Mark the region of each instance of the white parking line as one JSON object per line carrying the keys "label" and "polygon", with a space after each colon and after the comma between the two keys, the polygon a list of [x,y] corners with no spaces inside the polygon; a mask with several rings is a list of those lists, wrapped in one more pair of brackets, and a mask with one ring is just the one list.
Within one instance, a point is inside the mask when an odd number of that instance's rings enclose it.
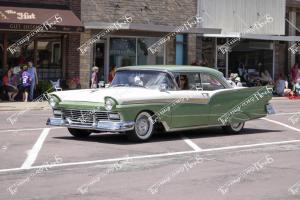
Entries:
{"label": "white parking line", "polygon": [[[2,132],[13,132],[26,131],[30,131],[41,130],[45,129],[45,127],[43,128],[38,128],[24,129],[16,129],[4,130],[0,130],[0,134]],[[65,127],[52,127],[54,128],[50,128],[53,129],[61,129]]]}
{"label": "white parking line", "polygon": [[266,143],[262,143],[246,145],[230,146],[217,148],[203,149],[199,151],[187,151],[168,153],[157,154],[147,155],[129,157],[125,157],[110,159],[101,160],[87,161],[79,162],[63,163],[51,165],[46,165],[32,166],[26,169],[22,168],[1,169],[0,172],[1,173],[5,172],[20,171],[35,169],[37,169],[45,167],[62,167],[67,166],[86,165],[93,164],[106,163],[120,161],[122,161],[130,159],[139,159],[150,158],[167,157],[179,155],[190,154],[206,152],[218,151],[229,150],[240,149],[244,149],[252,147],[267,146],[276,145],[287,144],[296,143],[300,143],[300,140],[291,140],[287,141],[274,142]]}
{"label": "white parking line", "polygon": [[298,129],[294,127],[288,125],[277,121],[266,118],[262,118],[262,119],[276,124],[286,127],[295,131],[300,132],[300,129]]}
{"label": "white parking line", "polygon": [[293,115],[298,113],[300,112],[293,112],[289,113],[279,113],[271,114],[272,116],[275,115],[275,116],[278,115]]}
{"label": "white parking line", "polygon": [[192,141],[188,138],[184,136],[182,136],[183,140],[193,149],[196,151],[201,151],[202,149]]}
{"label": "white parking line", "polygon": [[29,169],[35,161],[40,150],[50,130],[50,128],[45,128],[40,135],[38,139],[34,145],[31,150],[28,151],[28,155],[26,159],[21,167],[21,169]]}

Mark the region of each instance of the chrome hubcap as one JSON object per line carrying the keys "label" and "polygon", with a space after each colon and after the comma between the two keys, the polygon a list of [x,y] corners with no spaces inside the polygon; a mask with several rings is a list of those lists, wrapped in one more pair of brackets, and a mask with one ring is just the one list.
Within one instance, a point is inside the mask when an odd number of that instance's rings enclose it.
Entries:
{"label": "chrome hubcap", "polygon": [[142,136],[146,135],[149,129],[149,120],[148,122],[147,118],[141,118],[139,119],[138,119],[136,123],[136,127],[138,135]]}

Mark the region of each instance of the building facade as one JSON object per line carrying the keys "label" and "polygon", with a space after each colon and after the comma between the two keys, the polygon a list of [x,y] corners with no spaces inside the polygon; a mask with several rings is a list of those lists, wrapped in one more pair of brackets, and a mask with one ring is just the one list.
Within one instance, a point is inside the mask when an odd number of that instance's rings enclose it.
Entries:
{"label": "building facade", "polygon": [[[204,21],[203,26],[209,26],[222,28],[222,34],[205,34],[197,36],[197,58],[207,61],[208,65],[216,68],[223,72],[227,77],[232,73],[239,73],[241,68],[246,69],[257,76],[263,71],[267,70],[275,80],[280,73],[288,78],[290,69],[295,63],[299,63],[299,51],[292,52],[290,48],[300,41],[299,32],[300,19],[299,12],[300,2],[295,0],[269,0],[259,1],[231,0],[227,1],[219,0],[198,0],[198,13],[208,18]],[[228,51],[220,51],[223,46],[230,46]],[[273,19],[268,21],[266,14]]]}
{"label": "building facade", "polygon": [[0,72],[2,76],[8,68],[18,68],[32,60],[37,69],[38,76],[41,81],[55,81],[60,79],[64,88],[74,88],[74,78],[79,77],[80,66],[79,53],[76,49],[80,44],[80,33],[84,30],[80,20],[81,16],[81,0],[53,0],[49,1],[29,0],[0,0]]}
{"label": "building facade", "polygon": [[[90,75],[91,67],[95,65],[100,68],[100,72],[99,79],[108,81],[109,72],[112,66],[120,67],[128,65],[179,64],[190,64],[196,59],[196,37],[197,33],[219,33],[219,29],[203,28],[197,28],[198,24],[192,27],[189,20],[197,15],[197,0],[183,0],[179,1],[167,0],[162,1],[158,0],[147,1],[133,0],[112,1],[100,0],[92,0],[90,1],[82,1],[82,16],[81,18],[85,28],[85,32],[81,36],[81,43],[82,45],[98,34],[108,29],[125,16],[130,16],[132,20],[123,26],[120,26],[104,35],[90,46],[88,51],[80,56],[80,70],[81,83],[83,87],[88,87]],[[149,47],[180,27],[185,27],[170,37],[161,45],[160,50],[156,53],[149,52]]]}
{"label": "building facade", "polygon": [[[61,80],[63,87],[73,89],[80,82],[82,88],[88,88],[90,84],[91,68],[96,65],[100,68],[99,81],[109,82],[109,73],[113,65],[119,67],[131,65],[180,64],[188,64],[196,63],[217,68],[227,76],[231,73],[236,73],[241,65],[253,71],[260,71],[258,63],[264,66],[274,78],[280,73],[288,74],[290,66],[299,61],[299,53],[290,53],[289,48],[299,40],[299,32],[296,28],[300,26],[299,3],[294,0],[255,0],[255,4],[245,0],[153,0],[149,1],[131,0],[112,1],[102,0],[92,0],[88,1],[72,0],[39,1],[34,0],[0,0],[0,73],[4,73],[5,69],[23,64],[25,61],[32,60],[37,68],[40,80]],[[12,53],[8,48],[34,30],[58,12],[63,21],[35,35],[25,44]],[[233,41],[237,41],[231,46],[230,51],[222,52],[219,48]],[[273,21],[260,25],[266,14],[272,17]],[[154,53],[149,49],[159,43],[160,45],[158,51]],[[196,16],[201,19],[196,24],[191,23],[191,19]],[[127,19],[127,23],[119,23],[123,20]]]}
{"label": "building facade", "polygon": [[[241,66],[257,73],[263,69],[268,70],[274,79],[280,73],[288,74],[290,66],[297,62],[298,54],[291,54],[288,48],[297,41],[297,31],[288,24],[286,19],[297,25],[298,2],[293,0],[256,0],[252,2],[245,0],[167,0],[161,1],[157,0],[147,1],[131,0],[114,1],[92,0],[90,1],[82,1],[81,5],[82,11],[81,18],[85,28],[85,32],[81,34],[81,45],[94,38],[102,32],[106,30],[121,18],[127,15],[132,16],[132,22],[102,35],[100,39],[91,43],[89,50],[80,55],[80,82],[84,88],[89,87],[92,65],[100,68],[99,80],[108,81],[109,73],[112,66],[120,67],[128,65],[163,64],[192,64],[197,60],[199,64],[217,68],[228,77],[230,73],[237,73]],[[184,30],[176,33],[176,36],[170,38],[164,42],[160,51],[153,55],[148,49],[151,45],[163,38],[178,27],[186,23],[188,19],[197,15],[204,20],[192,30]],[[218,50],[221,46],[239,38],[228,52],[223,53]],[[268,19],[267,15],[273,19]]]}

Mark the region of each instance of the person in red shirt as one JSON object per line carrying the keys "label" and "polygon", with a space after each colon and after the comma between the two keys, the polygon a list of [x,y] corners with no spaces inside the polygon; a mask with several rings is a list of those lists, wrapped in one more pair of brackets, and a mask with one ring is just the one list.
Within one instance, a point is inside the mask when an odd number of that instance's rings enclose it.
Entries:
{"label": "person in red shirt", "polygon": [[12,71],[10,68],[3,77],[3,84],[4,88],[7,92],[8,93],[9,101],[15,101],[15,98],[18,93],[18,91],[17,87],[14,86],[12,82]]}
{"label": "person in red shirt", "polygon": [[109,73],[108,82],[111,83],[115,75],[116,70],[116,66],[114,65],[113,65]]}

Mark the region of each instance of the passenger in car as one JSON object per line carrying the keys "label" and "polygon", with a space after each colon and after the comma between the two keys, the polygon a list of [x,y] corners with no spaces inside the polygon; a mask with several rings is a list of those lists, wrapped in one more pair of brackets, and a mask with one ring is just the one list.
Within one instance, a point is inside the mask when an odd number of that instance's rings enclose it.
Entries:
{"label": "passenger in car", "polygon": [[189,86],[188,79],[186,75],[180,75],[179,77],[179,81],[178,79],[177,82],[181,90],[189,90]]}

